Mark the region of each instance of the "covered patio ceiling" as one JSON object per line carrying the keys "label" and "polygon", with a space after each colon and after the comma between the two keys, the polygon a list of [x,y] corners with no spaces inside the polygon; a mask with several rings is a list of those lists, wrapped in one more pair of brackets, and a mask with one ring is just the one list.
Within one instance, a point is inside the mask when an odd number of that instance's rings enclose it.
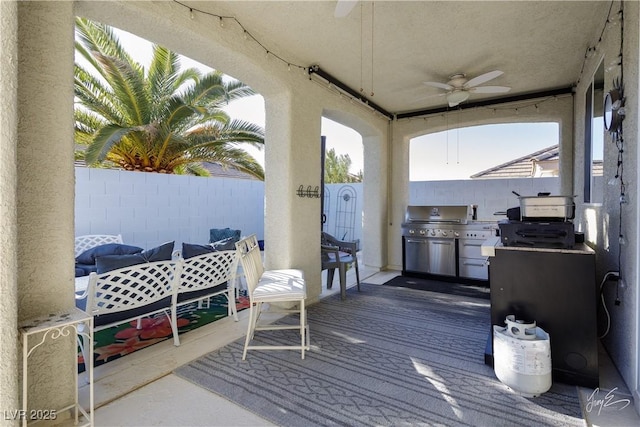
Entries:
{"label": "covered patio ceiling", "polygon": [[[589,48],[596,46],[611,6],[609,1],[400,1],[359,1],[347,16],[339,18],[333,16],[337,1],[180,1],[188,14],[190,7],[194,9],[194,19],[213,19],[217,16],[233,17],[268,50],[288,62],[305,67],[317,65],[325,72],[387,112],[403,114],[448,107],[445,90],[424,85],[425,80],[446,83],[452,74],[465,73],[468,79],[498,69],[505,73],[482,85],[511,87],[508,93],[472,93],[462,105],[560,90],[570,90],[582,76],[582,65]],[[243,31],[233,22],[229,22],[229,31],[236,31],[242,37]]]}

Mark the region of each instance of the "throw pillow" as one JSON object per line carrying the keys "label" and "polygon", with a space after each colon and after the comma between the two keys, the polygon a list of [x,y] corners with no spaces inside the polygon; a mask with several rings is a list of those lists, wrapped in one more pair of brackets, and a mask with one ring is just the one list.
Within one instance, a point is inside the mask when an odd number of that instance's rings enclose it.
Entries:
{"label": "throw pillow", "polygon": [[196,244],[182,243],[182,258],[187,259],[196,256],[217,251],[210,245],[202,245]]}
{"label": "throw pillow", "polygon": [[[84,264],[76,263],[75,267],[76,273],[76,277],[79,277],[88,275],[92,272],[96,272],[96,265],[95,263],[91,264]],[[80,270],[83,274],[78,274],[79,272]]]}
{"label": "throw pillow", "polygon": [[236,250],[236,246],[235,245],[236,241],[234,237],[230,237],[225,239],[211,243],[210,246],[212,246],[215,250],[219,251],[232,250]]}
{"label": "throw pillow", "polygon": [[232,237],[236,242],[240,240],[241,234],[241,230],[237,230],[231,229],[227,227],[223,229],[210,229],[210,243],[219,241],[225,239]]}
{"label": "throw pillow", "polygon": [[76,262],[80,264],[96,264],[96,258],[100,256],[111,255],[117,255],[134,254],[142,252],[143,248],[127,245],[115,243],[108,244],[100,245],[81,253],[76,259]]}
{"label": "throw pillow", "polygon": [[172,241],[146,251],[134,254],[116,255],[110,255],[100,256],[96,258],[96,273],[101,274],[113,270],[147,262],[154,262],[158,261],[171,260],[174,246],[174,242]]}
{"label": "throw pillow", "polygon": [[172,254],[174,247],[174,240],[163,244],[155,248],[150,249],[140,254],[147,262],[151,262],[168,260],[172,260]]}

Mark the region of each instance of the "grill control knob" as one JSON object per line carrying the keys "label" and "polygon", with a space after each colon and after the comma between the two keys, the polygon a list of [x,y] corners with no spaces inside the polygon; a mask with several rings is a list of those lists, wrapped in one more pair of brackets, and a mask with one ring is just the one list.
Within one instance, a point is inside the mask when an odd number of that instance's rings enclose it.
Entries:
{"label": "grill control knob", "polygon": [[456,231],[455,233],[454,231],[454,235],[456,238],[460,236],[460,233]]}
{"label": "grill control knob", "polygon": [[436,231],[435,230],[431,230],[431,235],[434,236],[436,235]]}
{"label": "grill control knob", "polygon": [[415,234],[415,230],[413,229],[409,229],[409,231],[408,231],[410,235],[414,235]]}
{"label": "grill control knob", "polygon": [[442,236],[445,237],[447,236],[448,232],[446,231],[442,231]]}
{"label": "grill control knob", "polygon": [[421,230],[423,229],[419,230],[420,235],[425,235],[425,230]]}

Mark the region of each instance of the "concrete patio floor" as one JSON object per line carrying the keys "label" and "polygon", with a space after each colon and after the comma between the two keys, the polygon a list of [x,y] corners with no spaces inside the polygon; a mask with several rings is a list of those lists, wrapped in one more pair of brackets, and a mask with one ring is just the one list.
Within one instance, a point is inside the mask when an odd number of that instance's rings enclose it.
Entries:
{"label": "concrete patio floor", "polygon": [[[119,360],[95,368],[95,426],[270,426],[274,424],[221,397],[172,374],[173,369],[244,336],[249,313],[242,311],[238,322],[225,318],[190,332],[181,337],[181,347],[175,347],[170,339]],[[640,426],[640,419],[631,404],[622,410],[607,408],[600,409],[593,405],[592,389],[578,388],[582,407],[589,426]],[[609,392],[617,399],[631,399],[630,394],[605,351],[601,351],[600,388],[594,395],[602,399]],[[378,272],[361,267],[361,281],[373,284],[382,284],[401,273],[396,271]],[[327,290],[324,282],[322,298],[340,292],[337,280],[332,289]],[[355,286],[355,275],[352,268],[348,275],[348,287]],[[86,387],[82,390],[81,397],[86,399]]]}

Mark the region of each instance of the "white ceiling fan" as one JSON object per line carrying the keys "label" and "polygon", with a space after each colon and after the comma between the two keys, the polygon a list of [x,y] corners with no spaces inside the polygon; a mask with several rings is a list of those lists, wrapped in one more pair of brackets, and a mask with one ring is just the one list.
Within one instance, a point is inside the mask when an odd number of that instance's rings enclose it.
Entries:
{"label": "white ceiling fan", "polygon": [[334,12],[334,18],[342,18],[348,16],[349,14],[357,4],[359,0],[338,0]]}
{"label": "white ceiling fan", "polygon": [[472,93],[505,93],[510,91],[511,87],[501,86],[478,86],[500,76],[504,73],[498,70],[494,70],[475,77],[471,79],[467,79],[466,74],[462,73],[457,73],[450,76],[448,83],[432,82],[425,82],[423,84],[445,90],[448,92],[436,95],[437,96],[445,96],[450,107],[454,107],[468,99]]}

